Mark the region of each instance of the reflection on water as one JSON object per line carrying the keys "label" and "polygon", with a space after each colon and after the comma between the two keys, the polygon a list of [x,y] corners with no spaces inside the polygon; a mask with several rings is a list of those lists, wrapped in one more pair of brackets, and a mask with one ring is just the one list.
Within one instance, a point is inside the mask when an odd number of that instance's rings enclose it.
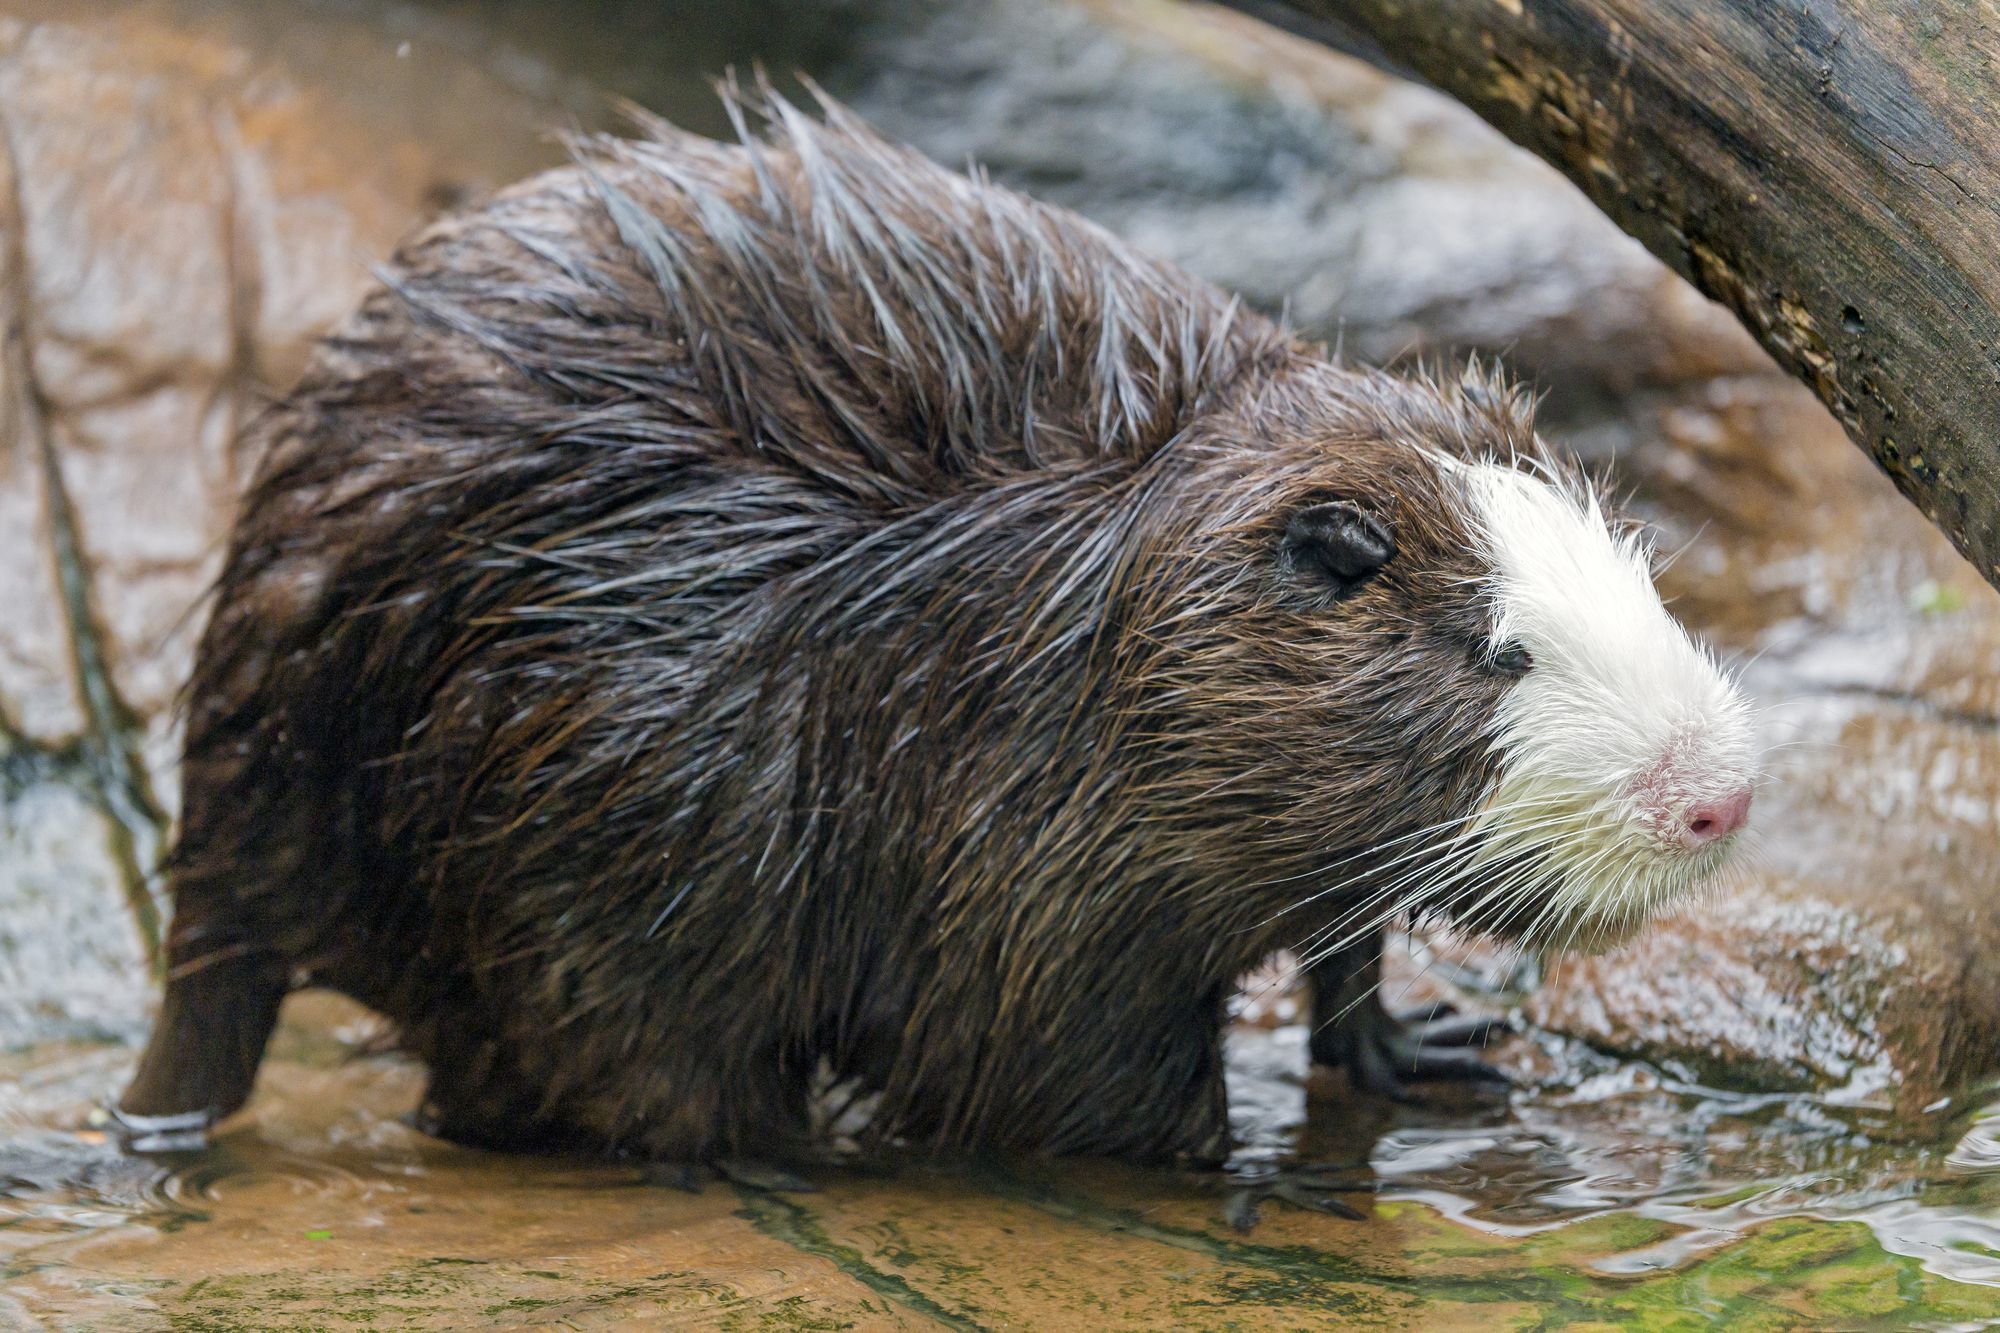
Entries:
{"label": "reflection on water", "polygon": [[[130,1067],[130,1050],[106,1044],[10,1057],[0,1077],[0,1318],[105,1324],[223,1299],[343,1300],[340,1292],[294,1281],[300,1272],[377,1289],[415,1283],[405,1315],[451,1319],[510,1290],[523,1310],[696,1312],[791,1301],[822,1310],[858,1277],[893,1309],[951,1320],[997,1306],[912,1277],[929,1251],[985,1226],[1040,1255],[1032,1274],[1015,1272],[982,1241],[996,1290],[1035,1284],[1117,1237],[1132,1299],[1150,1283],[1183,1283],[1191,1249],[1222,1273],[1305,1262],[1271,1257],[1321,1252],[1332,1276],[1443,1312],[1452,1300],[1568,1300],[1587,1313],[1669,1275],[1746,1262],[1797,1299],[1813,1300],[1818,1265],[1858,1263],[1852,1238],[1827,1250],[1815,1231],[1785,1232],[1778,1255],[1739,1253],[1783,1218],[1865,1225],[1882,1253],[1866,1261],[1895,1283],[1942,1327],[1955,1290],[1981,1319],[2000,1316],[2000,1299],[1957,1284],[2000,1284],[2000,1110],[1939,1116],[1919,1133],[1880,1113],[1792,1098],[1735,1096],[1699,1089],[1541,1037],[1548,1082],[1508,1098],[1391,1106],[1307,1083],[1304,1026],[1235,1030],[1230,1039],[1232,1107],[1247,1157],[1369,1164],[1379,1184],[1374,1216],[1361,1224],[1267,1208],[1264,1227],[1242,1242],[1216,1223],[1215,1191],[1176,1173],[1033,1164],[970,1175],[942,1166],[878,1175],[828,1170],[817,1195],[767,1200],[645,1187],[636,1168],[476,1153],[423,1137],[401,1119],[420,1091],[420,1073],[395,1057],[366,1054],[350,1008],[312,996],[293,1002],[283,1042],[244,1121],[207,1153],[151,1161],[119,1155],[90,1124],[91,1105]],[[1482,1237],[1501,1242],[1512,1267],[1469,1269],[1462,1248]],[[783,1297],[744,1292],[749,1273],[778,1274]],[[1467,1287],[1467,1272],[1492,1270],[1490,1293]],[[939,1236],[917,1237],[922,1222],[948,1227]],[[453,1287],[454,1265],[478,1270]],[[1075,1226],[1097,1227],[1080,1250]]]}
{"label": "reflection on water", "polygon": [[[1661,1243],[1605,1257],[1592,1267],[1609,1274],[1636,1274],[1680,1267],[1773,1218],[1798,1217],[1865,1222],[1885,1249],[1955,1281],[2000,1285],[2000,1102],[1917,1125],[1814,1097],[1734,1094],[1682,1083],[1538,1033],[1551,1072],[1545,1084],[1486,1111],[1400,1107],[1369,1131],[1366,1157],[1380,1182],[1381,1199],[1420,1201],[1444,1217],[1494,1236],[1523,1238],[1618,1212],[1670,1224],[1674,1233]],[[1344,1127],[1332,1116],[1310,1119],[1296,1086],[1308,1030],[1296,1026],[1232,1034],[1233,1102],[1239,1134],[1255,1142],[1283,1143],[1314,1158],[1340,1158]]]}

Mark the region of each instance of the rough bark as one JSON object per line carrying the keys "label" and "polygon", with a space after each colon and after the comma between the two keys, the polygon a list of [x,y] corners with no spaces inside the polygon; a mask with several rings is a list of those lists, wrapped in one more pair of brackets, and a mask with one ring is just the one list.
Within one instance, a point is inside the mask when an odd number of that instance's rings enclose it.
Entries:
{"label": "rough bark", "polygon": [[1514,140],[1564,171],[1608,215],[1708,295],[1730,307],[1780,362],[1814,388],[1845,428],[1989,581],[2000,587],[2000,0],[1235,0],[1239,7],[1412,73],[1465,103]]}

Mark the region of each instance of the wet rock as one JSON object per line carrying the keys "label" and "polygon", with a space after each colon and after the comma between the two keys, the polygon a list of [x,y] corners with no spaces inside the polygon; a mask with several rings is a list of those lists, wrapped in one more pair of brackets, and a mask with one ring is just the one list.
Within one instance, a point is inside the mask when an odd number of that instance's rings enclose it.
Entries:
{"label": "wet rock", "polygon": [[1626,420],[1584,436],[1585,448],[1606,451],[1671,548],[1690,543],[1661,581],[1680,613],[1748,666],[1745,681],[1766,711],[1770,777],[1758,795],[1757,840],[1740,880],[1617,954],[1568,963],[1526,1005],[1531,1018],[1612,1051],[1643,1056],[1712,1085],[1770,1090],[1808,1089],[1918,1112],[1992,1069],[2000,1044],[2000,988],[1987,961],[2000,953],[2000,599],[1881,477],[1802,388],[1769,375],[1708,381],[1636,403]]}
{"label": "wet rock", "polygon": [[92,799],[69,782],[39,780],[0,805],[0,1048],[53,1039],[137,1041],[154,995],[140,940],[119,901],[120,869],[113,852],[113,829]]}
{"label": "wet rock", "polygon": [[[135,1159],[76,1126],[75,1109],[120,1069],[122,1053],[102,1046],[46,1047],[28,1065],[0,1052],[0,1320],[31,1326],[248,1328],[395,1327],[1230,1327],[1681,1327],[1690,1309],[1721,1325],[1790,1329],[1898,1327],[1908,1319],[1973,1328],[2000,1316],[1995,1270],[1991,1213],[2000,1178],[1947,1204],[1911,1198],[1922,1163],[1884,1154],[1838,1124],[1776,1120],[1752,1104],[1706,1107],[1703,1129],[1631,1067],[1606,1073],[1571,1098],[1502,1120],[1447,1119],[1408,1106],[1319,1122],[1334,1135],[1310,1143],[1324,1161],[1369,1161],[1380,1188],[1353,1221],[1273,1206],[1248,1238],[1222,1221],[1217,1182],[1175,1171],[1078,1162],[907,1163],[898,1172],[814,1172],[814,1194],[769,1195],[712,1185],[698,1193],[646,1185],[634,1166],[481,1152],[426,1139],[402,1119],[421,1095],[421,1071],[369,1049],[367,1017],[347,1003],[295,995],[250,1109],[216,1150],[182,1159]],[[1245,1109],[1299,1121],[1290,1071],[1303,1055],[1303,1031],[1235,1033]]]}
{"label": "wet rock", "polygon": [[[29,4],[0,26],[0,119],[9,149],[0,223],[16,275],[22,346],[10,361],[9,398],[34,402],[39,421],[17,426],[0,461],[6,506],[0,549],[7,604],[26,613],[0,646],[0,701],[26,738],[56,742],[84,729],[82,696],[49,554],[44,443],[74,511],[97,624],[115,690],[139,718],[157,716],[179,686],[200,618],[192,609],[212,570],[246,466],[231,443],[241,418],[295,375],[310,340],[353,304],[373,264],[415,220],[466,189],[497,185],[552,158],[535,134],[550,110],[520,111],[521,98],[488,81],[461,90],[480,97],[480,124],[515,122],[515,134],[490,134],[475,155],[440,153],[446,124],[417,118],[393,129],[375,115],[365,118],[279,62],[163,8],[64,3],[60,19],[35,19]],[[377,40],[374,65],[397,64]],[[427,61],[430,77],[449,79],[449,69]]]}

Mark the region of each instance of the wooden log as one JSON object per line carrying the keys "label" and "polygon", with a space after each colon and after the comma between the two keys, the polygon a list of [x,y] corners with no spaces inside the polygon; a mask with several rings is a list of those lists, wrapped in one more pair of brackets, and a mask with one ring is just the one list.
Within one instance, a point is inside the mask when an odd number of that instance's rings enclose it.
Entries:
{"label": "wooden log", "polygon": [[1781,363],[1813,388],[1855,439],[1995,586],[2000,586],[2000,0],[1233,0],[1237,7],[1410,73],[1465,103],[1515,141],[1563,170],[1608,215],[1709,296],[1730,307]]}

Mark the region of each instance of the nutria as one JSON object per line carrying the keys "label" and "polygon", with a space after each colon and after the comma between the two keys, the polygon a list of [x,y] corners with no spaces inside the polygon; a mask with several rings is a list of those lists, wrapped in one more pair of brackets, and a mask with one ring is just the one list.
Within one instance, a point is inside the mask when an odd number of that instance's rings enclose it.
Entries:
{"label": "nutria", "polygon": [[330,986],[382,1011],[431,1070],[425,1115],[439,1133],[490,1145],[578,1144],[669,1162],[788,1157],[804,1140],[816,1076],[872,1089],[880,1141],[1215,1161],[1227,1150],[1219,1014],[1239,974],[1280,945],[1349,958],[1399,908],[1554,944],[1624,932],[1723,863],[1750,798],[1750,728],[1736,691],[1660,606],[1640,547],[1535,440],[1527,400],[1483,373],[1453,381],[1361,371],[1082,221],[884,143],[834,105],[820,122],[767,97],[732,103],[742,142],[724,146],[654,123],[423,231],[250,438],[263,460],[241,510],[191,685],[165,1011],[121,1109],[134,1132],[200,1128],[241,1105],[286,990]]}

